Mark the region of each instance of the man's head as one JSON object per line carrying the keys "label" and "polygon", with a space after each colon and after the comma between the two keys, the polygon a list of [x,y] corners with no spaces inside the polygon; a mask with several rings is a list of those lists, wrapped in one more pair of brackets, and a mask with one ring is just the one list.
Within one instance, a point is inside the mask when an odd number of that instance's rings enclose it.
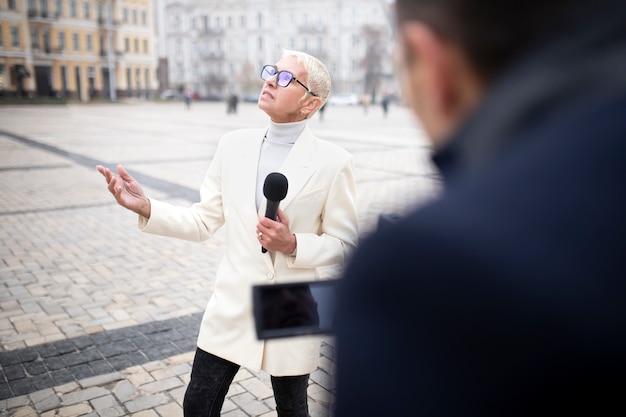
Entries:
{"label": "man's head", "polygon": [[441,145],[478,104],[489,85],[521,56],[555,34],[572,28],[590,0],[515,0],[511,1],[493,0],[395,0],[397,26],[399,42],[399,64],[408,101],[435,145]]}

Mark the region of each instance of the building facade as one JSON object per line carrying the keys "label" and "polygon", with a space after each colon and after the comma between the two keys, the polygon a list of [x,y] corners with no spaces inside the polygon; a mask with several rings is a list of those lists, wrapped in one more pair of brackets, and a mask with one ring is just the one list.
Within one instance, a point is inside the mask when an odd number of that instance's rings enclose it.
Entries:
{"label": "building facade", "polygon": [[87,101],[94,98],[141,97],[152,97],[157,89],[157,83],[152,2],[148,0],[0,0],[0,95],[7,96],[67,97]]}
{"label": "building facade", "polygon": [[389,1],[382,0],[155,0],[159,58],[161,79],[168,84],[162,88],[191,91],[202,97],[221,97],[231,94],[257,96],[262,84],[259,75],[264,64],[277,62],[284,49],[300,50],[317,57],[327,65],[333,80],[333,93],[367,94],[374,99],[385,90],[391,92],[396,89],[391,57],[392,33],[389,15]]}

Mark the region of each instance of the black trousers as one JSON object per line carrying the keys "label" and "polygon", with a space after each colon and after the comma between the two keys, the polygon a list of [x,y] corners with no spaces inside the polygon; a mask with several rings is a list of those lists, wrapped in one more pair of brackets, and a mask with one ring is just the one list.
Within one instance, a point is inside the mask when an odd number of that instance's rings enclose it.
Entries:
{"label": "black trousers", "polygon": [[[191,378],[184,397],[183,406],[185,417],[219,417],[228,389],[240,367],[236,364],[206,352],[198,348],[196,351],[191,374]],[[307,389],[309,375],[278,377],[271,376],[271,381],[274,392],[278,417],[308,417]]]}

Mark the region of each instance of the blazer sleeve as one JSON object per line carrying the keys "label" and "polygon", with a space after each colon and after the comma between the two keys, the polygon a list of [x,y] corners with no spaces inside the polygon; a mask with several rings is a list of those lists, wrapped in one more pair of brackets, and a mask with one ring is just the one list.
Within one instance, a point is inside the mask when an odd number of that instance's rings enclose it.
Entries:
{"label": "blazer sleeve", "polygon": [[224,224],[224,216],[222,200],[221,179],[222,153],[221,146],[218,145],[215,155],[208,169],[200,189],[200,202],[196,203],[189,207],[175,206],[171,204],[150,198],[151,206],[151,215],[149,219],[139,216],[139,229],[144,232],[198,242],[208,239]]}
{"label": "blazer sleeve", "polygon": [[358,221],[356,205],[356,187],[354,177],[353,160],[350,156],[338,171],[332,182],[323,208],[320,234],[310,233],[295,233],[297,241],[296,256],[288,256],[287,265],[291,268],[313,268],[344,263],[350,253],[356,248],[358,237]]}

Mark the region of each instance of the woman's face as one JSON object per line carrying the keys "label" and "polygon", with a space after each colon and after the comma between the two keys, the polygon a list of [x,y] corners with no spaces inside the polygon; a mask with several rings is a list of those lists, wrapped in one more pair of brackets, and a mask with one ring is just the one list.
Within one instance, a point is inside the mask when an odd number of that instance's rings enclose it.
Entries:
{"label": "woman's face", "polygon": [[[293,79],[287,87],[281,87],[276,84],[276,76],[273,76],[265,81],[258,102],[258,108],[262,110],[270,116],[271,120],[277,123],[281,123],[294,122],[303,120],[310,111],[306,105],[313,97],[309,94],[306,94],[306,89]],[[303,65],[297,62],[296,57],[286,57],[277,62],[276,65],[278,71],[285,70],[289,71],[306,86],[307,82],[307,75]],[[306,95],[306,96],[304,100],[301,99]]]}

